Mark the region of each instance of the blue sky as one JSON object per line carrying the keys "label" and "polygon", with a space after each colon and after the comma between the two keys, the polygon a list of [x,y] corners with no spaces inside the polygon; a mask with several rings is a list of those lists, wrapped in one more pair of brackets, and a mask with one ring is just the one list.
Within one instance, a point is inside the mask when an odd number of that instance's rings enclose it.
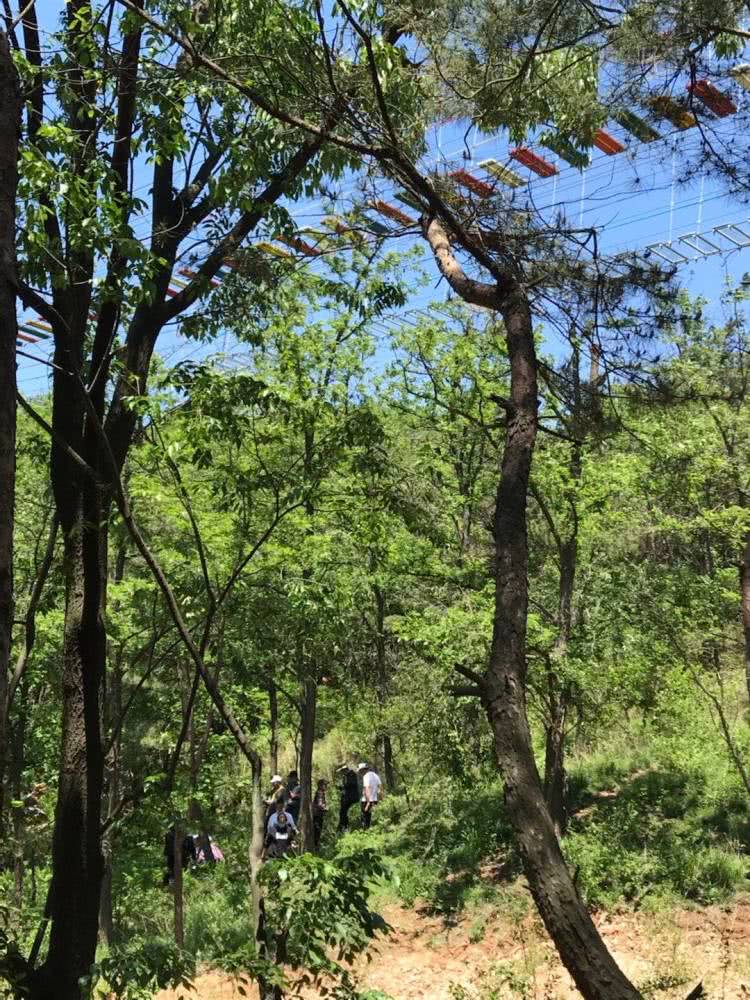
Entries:
{"label": "blue sky", "polygon": [[[510,165],[530,183],[507,195],[515,208],[531,203],[547,219],[562,210],[571,224],[597,229],[600,252],[606,256],[641,249],[650,244],[670,241],[689,255],[693,253],[679,238],[698,231],[709,235],[713,226],[750,219],[750,209],[700,169],[701,139],[698,128],[676,133],[671,125],[660,126],[663,138],[647,145],[639,142],[611,122],[605,128],[628,148],[614,157],[593,149],[590,167],[581,172],[532,142],[528,144],[560,169],[555,178],[539,178],[509,158],[509,146],[502,133],[488,136],[466,131],[466,124],[456,123],[434,131],[424,165],[447,171],[462,167],[484,180],[492,180],[478,165],[488,157]],[[680,281],[692,293],[716,302],[728,278],[738,283],[745,270],[750,270],[750,252],[740,251],[699,259],[680,268]],[[220,350],[231,352],[233,346],[225,337],[219,344],[199,345],[181,338],[178,327],[163,331],[157,351],[167,358],[199,357]],[[446,298],[445,286],[437,284],[437,276],[425,244],[420,241],[425,268],[436,280],[411,295],[404,312]],[[19,383],[25,394],[34,395],[45,391],[49,368],[21,356],[19,360]],[[289,207],[299,228],[317,228],[328,206],[310,199]],[[339,186],[343,211],[360,197],[354,178]],[[742,110],[750,106],[750,96],[733,84],[722,84]],[[414,232],[386,241],[389,248],[406,249],[419,239]],[[145,194],[150,184],[150,170],[144,162],[135,179],[135,187]],[[740,121],[731,116],[714,124],[720,135],[731,136]],[[23,349],[38,358],[49,355],[48,341]],[[689,185],[678,182],[686,163],[698,168]],[[393,202],[394,189],[385,183],[375,193],[385,201]],[[135,223],[136,235],[145,237],[150,226],[146,216]],[[57,4],[45,3],[45,7],[57,9]],[[396,201],[400,209],[414,213]]]}

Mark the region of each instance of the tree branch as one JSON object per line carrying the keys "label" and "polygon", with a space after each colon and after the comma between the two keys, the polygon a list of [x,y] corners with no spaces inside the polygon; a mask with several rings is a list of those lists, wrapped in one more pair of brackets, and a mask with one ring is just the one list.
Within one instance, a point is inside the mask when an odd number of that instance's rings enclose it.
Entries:
{"label": "tree branch", "polygon": [[449,688],[447,693],[455,697],[475,697],[481,699],[484,695],[483,690],[476,686],[470,685],[457,685]]}
{"label": "tree branch", "polygon": [[500,294],[496,285],[471,279],[466,275],[453,252],[446,231],[437,219],[422,216],[422,232],[434,255],[439,271],[454,291],[466,302],[495,311],[500,310]]}
{"label": "tree branch", "polygon": [[485,684],[485,679],[482,675],[471,669],[461,664],[455,664],[453,668],[455,671],[474,683],[478,688],[483,688]]}
{"label": "tree branch", "polygon": [[53,561],[58,525],[57,515],[53,514],[51,520],[46,550],[32,587],[29,604],[25,618],[25,644],[18,656],[8,690],[8,710],[11,706],[17,689],[27,668],[36,638],[36,615],[46,581]]}

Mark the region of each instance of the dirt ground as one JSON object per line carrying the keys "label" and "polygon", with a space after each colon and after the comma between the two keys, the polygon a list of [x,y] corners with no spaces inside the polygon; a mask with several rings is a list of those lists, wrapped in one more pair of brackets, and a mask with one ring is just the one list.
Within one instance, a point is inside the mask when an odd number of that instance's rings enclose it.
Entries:
{"label": "dirt ground", "polygon": [[[512,924],[499,913],[473,913],[470,918],[447,927],[443,919],[419,910],[390,906],[382,912],[394,932],[371,948],[370,961],[362,960],[355,970],[360,989],[380,990],[396,1000],[452,1000],[451,984],[461,985],[472,999],[479,996],[482,984],[496,988],[498,997],[521,997],[533,1000],[572,1000],[580,996],[554,954],[537,920],[531,916]],[[651,914],[618,913],[596,917],[603,938],[625,972],[649,996],[660,998],[684,998],[701,979],[710,1000],[750,1000],[750,897],[730,907]],[[186,1000],[240,1000],[242,995],[229,979],[208,971],[197,979],[195,992],[186,996]],[[308,989],[299,994],[305,1000],[315,1000],[320,992]],[[177,1000],[177,993],[161,992],[157,1000]],[[255,986],[245,986],[247,997],[257,996]]]}

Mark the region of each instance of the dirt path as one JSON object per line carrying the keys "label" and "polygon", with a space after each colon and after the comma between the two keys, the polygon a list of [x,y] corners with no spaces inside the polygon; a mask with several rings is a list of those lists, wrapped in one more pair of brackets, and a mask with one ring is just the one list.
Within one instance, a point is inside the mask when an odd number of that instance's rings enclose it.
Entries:
{"label": "dirt path", "polygon": [[[479,996],[483,978],[485,987],[494,986],[497,997],[525,997],[529,1000],[573,1000],[580,997],[550,947],[537,920],[531,916],[513,924],[499,915],[478,913],[450,928],[440,918],[394,906],[385,908],[384,915],[394,932],[371,950],[371,962],[361,961],[355,970],[361,989],[381,990],[395,1000],[452,1000],[451,984],[462,985],[472,999]],[[623,970],[640,986],[657,998],[684,998],[694,984],[703,979],[710,1000],[748,1000],[750,996],[750,898],[726,909],[716,908],[651,915],[626,913],[602,916],[597,921],[604,938]],[[212,972],[199,977],[190,1000],[240,1000],[241,996],[230,980]],[[306,989],[299,995],[306,1000],[318,1000],[319,991]],[[157,1000],[177,1000],[177,993],[160,992]],[[256,996],[255,987],[248,988],[247,996]]]}

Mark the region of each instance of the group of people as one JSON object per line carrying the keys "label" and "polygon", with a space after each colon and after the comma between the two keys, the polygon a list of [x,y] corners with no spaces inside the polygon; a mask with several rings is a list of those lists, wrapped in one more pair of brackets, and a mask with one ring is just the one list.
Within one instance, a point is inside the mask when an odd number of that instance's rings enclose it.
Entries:
{"label": "group of people", "polygon": [[[292,770],[285,780],[278,773],[272,776],[270,793],[266,800],[265,831],[263,858],[282,858],[292,846],[298,833],[299,814],[301,802],[301,788],[297,771]],[[358,800],[361,804],[361,829],[369,829],[372,823],[373,811],[381,797],[382,782],[375,770],[367,762],[362,762],[355,771],[346,764],[338,769],[341,778],[339,824],[338,829],[341,834],[349,829],[349,811]],[[327,791],[329,782],[321,778],[317,782],[312,807],[314,841],[315,849],[319,847],[326,815],[328,811]]]}
{"label": "group of people", "polygon": [[[224,855],[213,837],[206,834],[195,834],[187,833],[182,837],[181,854],[181,869],[185,871],[192,867],[201,865],[211,862],[224,861]],[[174,884],[176,833],[175,825],[171,824],[165,836],[164,845],[165,868],[164,886]]]}

